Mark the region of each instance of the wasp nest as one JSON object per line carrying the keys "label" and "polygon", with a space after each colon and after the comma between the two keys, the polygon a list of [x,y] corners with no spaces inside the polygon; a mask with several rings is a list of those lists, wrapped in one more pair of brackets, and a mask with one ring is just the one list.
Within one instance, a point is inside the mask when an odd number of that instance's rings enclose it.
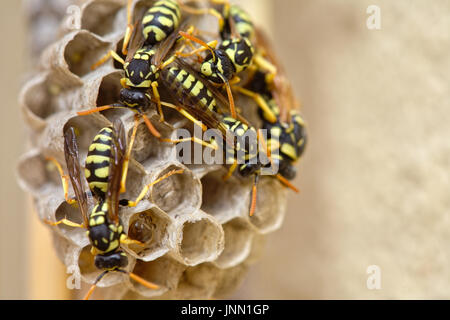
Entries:
{"label": "wasp nest", "polygon": [[[151,188],[144,199],[134,208],[121,208],[120,217],[128,235],[145,242],[145,247],[132,245],[124,248],[129,258],[128,270],[160,286],[158,290],[150,290],[130,280],[127,275],[111,272],[98,285],[97,297],[120,299],[156,298],[176,298],[181,299],[223,297],[229,295],[239,284],[245,275],[249,264],[255,259],[264,235],[280,228],[285,210],[286,190],[275,178],[262,177],[259,184],[256,212],[252,218],[248,216],[252,180],[233,176],[225,182],[222,178],[227,169],[221,166],[197,165],[183,165],[178,159],[175,145],[161,142],[149,133],[144,123],[140,123],[132,154],[127,182],[127,190],[123,197],[134,200],[143,186],[173,169],[183,168],[183,174],[174,175]],[[29,129],[29,141],[33,148],[21,157],[18,166],[19,179],[23,187],[33,196],[35,208],[41,220],[57,221],[63,218],[82,224],[79,209],[66,203],[58,171],[50,166],[45,157],[53,157],[64,165],[63,128],[68,123],[77,129],[81,161],[83,166],[89,144],[97,132],[117,118],[121,119],[130,138],[133,125],[133,113],[129,110],[116,109],[87,116],[77,116],[76,112],[118,101],[122,68],[111,60],[93,72],[89,67],[110,49],[116,50],[121,47],[127,21],[125,0],[93,0],[84,2],[80,8],[80,15],[71,17],[76,28],[68,28],[67,23],[63,24],[63,36],[42,53],[38,73],[24,87],[20,100],[24,119]],[[95,268],[85,230],[61,225],[48,228],[54,234],[54,243],[60,259],[87,283],[92,283],[101,271]],[[147,115],[164,137],[174,136],[176,129],[190,126],[190,122],[176,112],[165,110],[166,122],[160,123],[156,111],[152,110]],[[153,1],[134,1],[133,10],[150,6]],[[254,103],[246,99],[236,96],[237,105]],[[72,188],[68,196],[74,197]]]}

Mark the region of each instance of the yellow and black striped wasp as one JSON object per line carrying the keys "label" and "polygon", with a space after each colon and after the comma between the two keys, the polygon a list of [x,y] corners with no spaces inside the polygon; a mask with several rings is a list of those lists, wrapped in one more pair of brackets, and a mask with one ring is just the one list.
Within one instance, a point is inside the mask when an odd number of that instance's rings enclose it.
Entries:
{"label": "yellow and black striped wasp", "polygon": [[[261,168],[264,164],[261,160],[258,143],[260,139],[257,129],[252,126],[241,116],[237,119],[227,114],[227,99],[214,87],[205,80],[182,59],[176,59],[173,66],[169,67],[162,72],[161,79],[164,85],[167,87],[179,104],[179,108],[185,110],[190,115],[190,119],[194,121],[199,121],[209,129],[216,130],[219,134],[220,138],[213,137],[209,143],[220,147],[219,149],[223,151],[225,163],[230,165],[228,172],[224,177],[224,180],[228,178],[237,170],[240,176],[245,177],[254,176],[250,206],[250,217],[254,214],[256,205],[257,185]],[[277,178],[281,178],[277,174]]]}
{"label": "yellow and black striped wasp", "polygon": [[[274,77],[266,71],[259,69],[252,70],[246,85],[250,92],[257,92],[261,98],[265,100],[271,111],[270,115],[262,110],[258,111],[263,124],[261,128],[267,130],[268,136],[267,146],[270,152],[275,154],[272,158],[276,164],[281,175],[289,180],[295,179],[296,171],[293,164],[300,159],[305,149],[307,141],[306,125],[299,111],[299,104],[293,95],[292,88],[286,77],[284,70],[274,55],[271,47],[267,38],[262,31],[258,29],[255,32],[258,48],[268,61],[276,67],[277,71]],[[272,115],[276,115],[276,121],[272,122]],[[242,88],[238,91],[244,91],[248,89]]]}
{"label": "yellow and black striped wasp", "polygon": [[163,60],[168,54],[174,45],[177,39],[176,34],[161,42],[156,46],[140,46],[145,39],[137,37],[133,38],[136,39],[125,60],[112,50],[100,60],[92,68],[94,69],[111,57],[122,64],[125,74],[121,81],[122,88],[119,95],[119,102],[114,104],[94,108],[89,110],[78,112],[78,115],[85,115],[106,110],[113,108],[127,108],[141,115],[150,131],[155,137],[160,138],[160,134],[152,124],[144,113],[152,103],[152,98],[148,92],[151,89],[159,111],[162,120],[164,119],[162,113],[159,93],[157,88],[160,69],[164,68]]}
{"label": "yellow and black striped wasp", "polygon": [[[178,28],[182,19],[182,11],[193,14],[203,14],[204,12],[186,5],[184,1],[174,0],[158,0],[149,8],[145,12],[140,22],[142,29],[140,32],[144,40],[143,45],[151,47],[167,38],[171,34]],[[122,47],[122,52],[125,56],[128,51],[128,45],[132,37],[135,28],[135,24],[133,24],[132,7],[133,0],[128,0],[127,9],[127,17],[128,23]],[[207,11],[207,13],[211,13],[217,15],[216,11]],[[191,0],[187,2],[195,2]]]}
{"label": "yellow and black striped wasp", "polygon": [[190,34],[179,32],[183,37],[196,43],[200,44],[201,47],[188,53],[177,53],[177,55],[186,58],[201,51],[210,51],[203,61],[199,69],[201,74],[207,79],[216,84],[224,83],[226,88],[232,117],[237,118],[236,114],[232,90],[240,89],[240,92],[254,99],[257,104],[270,118],[271,122],[275,122],[276,118],[265,101],[258,93],[243,89],[235,84],[240,82],[239,75],[248,68],[253,66],[267,71],[274,76],[276,73],[276,68],[261,56],[258,51],[252,43],[255,31],[253,24],[247,13],[237,5],[231,4],[226,0],[209,0],[213,4],[218,4],[222,5],[222,9],[217,10],[211,7],[207,9],[198,9],[200,12],[207,13],[212,10],[219,19],[219,31],[222,41],[217,49],[201,39]]}
{"label": "yellow and black striped wasp", "polygon": [[[164,23],[169,24],[173,27],[177,27],[179,31],[187,26],[187,21],[179,27],[179,8],[173,8],[172,6],[175,1],[157,1],[147,12],[133,34],[132,42],[125,60],[112,50],[95,64],[92,68],[95,68],[102,64],[111,57],[122,64],[125,74],[121,81],[122,88],[120,92],[118,103],[108,105],[99,107],[89,110],[78,112],[78,115],[85,115],[106,110],[113,108],[127,108],[132,110],[142,116],[147,126],[152,134],[164,142],[177,143],[183,141],[179,140],[163,139],[160,134],[152,124],[144,113],[153,102],[156,103],[161,119],[159,120],[164,121],[161,100],[158,88],[158,83],[161,71],[172,62],[175,56],[165,59],[175,47],[179,37],[177,32],[168,33],[169,29],[165,30],[163,35],[157,36],[158,42],[154,44],[154,40],[150,41],[153,44],[147,44],[149,35],[154,33],[157,25]],[[161,19],[168,18],[163,14],[169,9],[173,21],[169,22]],[[204,146],[213,147],[192,137],[193,142],[204,144]],[[161,13],[153,17],[153,19],[148,18],[153,11]],[[153,24],[153,28],[144,32],[142,29],[150,28]],[[147,92],[152,91],[152,96]]]}
{"label": "yellow and black striped wasp", "polygon": [[[97,201],[90,214],[88,212],[89,203],[87,194],[84,188],[79,157],[79,153],[74,128],[70,127],[64,129],[64,146],[65,158],[68,170],[68,176],[64,174],[61,166],[54,158],[47,158],[57,166],[60,173],[66,200],[69,204],[77,203],[83,219],[83,224],[77,224],[65,218],[56,222],[46,221],[46,223],[54,226],[62,223],[72,227],[86,228],[89,239],[92,246],[91,253],[95,256],[94,263],[97,268],[104,271],[97,278],[84,298],[88,300],[96,286],[108,272],[118,272],[126,274],[132,279],[151,289],[157,289],[158,285],[149,282],[133,273],[123,270],[128,264],[128,257],[121,248],[121,244],[135,244],[144,245],[140,242],[127,237],[119,218],[119,205],[135,206],[145,195],[151,186],[174,174],[182,173],[184,170],[173,170],[162,177],[145,186],[136,201],[119,200],[120,194],[125,191],[125,182],[131,146],[136,134],[136,124],[133,130],[130,145],[127,151],[125,133],[122,121],[116,120],[113,126],[102,128],[97,134],[89,148],[85,169],[85,176],[88,181],[91,192]],[[72,185],[75,195],[75,199],[69,199],[68,194],[69,179]]]}

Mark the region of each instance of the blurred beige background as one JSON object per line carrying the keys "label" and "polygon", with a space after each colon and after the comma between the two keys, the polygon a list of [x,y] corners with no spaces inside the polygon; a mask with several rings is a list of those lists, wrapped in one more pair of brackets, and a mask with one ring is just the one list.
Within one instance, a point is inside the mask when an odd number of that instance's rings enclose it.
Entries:
{"label": "blurred beige background", "polygon": [[[450,294],[450,218],[450,85],[450,34],[450,1],[390,0],[279,0],[267,2],[269,15],[257,14],[268,22],[273,11],[273,38],[297,94],[302,101],[304,114],[309,126],[309,144],[296,183],[302,190],[301,195],[290,195],[289,210],[282,228],[268,237],[264,254],[233,298],[260,299],[309,299],[448,298]],[[0,15],[0,33],[4,43],[0,61],[2,73],[0,91],[3,104],[0,129],[2,142],[1,173],[0,298],[43,298],[66,297],[56,289],[36,291],[34,284],[52,277],[56,270],[39,270],[40,280],[29,276],[30,267],[34,269],[32,252],[52,257],[50,240],[43,240],[44,246],[29,248],[29,232],[39,232],[40,228],[27,228],[35,218],[26,208],[26,197],[17,186],[14,170],[15,160],[25,148],[23,141],[25,135],[16,101],[17,94],[29,64],[24,40],[25,28],[19,1],[3,3]],[[381,290],[368,290],[366,268],[375,264],[381,268]],[[378,5],[381,9],[381,30],[367,30],[368,5]],[[249,7],[261,2],[257,1],[244,1]],[[49,268],[59,268],[51,263]]]}

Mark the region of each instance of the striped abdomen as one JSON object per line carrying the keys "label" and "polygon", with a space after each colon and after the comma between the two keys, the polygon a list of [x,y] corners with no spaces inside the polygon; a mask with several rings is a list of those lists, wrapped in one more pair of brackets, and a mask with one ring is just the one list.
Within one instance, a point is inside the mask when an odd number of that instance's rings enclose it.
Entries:
{"label": "striped abdomen", "polygon": [[[226,23],[221,31],[221,35],[223,39],[229,38],[231,35],[231,27],[228,21],[230,16],[234,23],[234,27],[237,33],[242,37],[248,38],[252,38],[254,31],[254,27],[252,22],[248,14],[242,9],[236,5],[231,5],[228,12],[224,11],[223,14]],[[224,9],[225,11],[226,7],[225,5]]]}
{"label": "striped abdomen", "polygon": [[85,165],[85,175],[92,193],[99,199],[105,199],[106,194],[108,187],[108,179],[110,172],[109,172],[111,157],[111,148],[112,138],[114,133],[111,127],[107,127],[100,130],[89,147]]}
{"label": "striped abdomen", "polygon": [[145,44],[149,45],[153,45],[167,38],[179,25],[181,17],[180,7],[175,0],[159,0],[146,12],[142,21],[144,38],[146,39]]}
{"label": "striped abdomen", "polygon": [[190,103],[199,105],[203,108],[213,112],[217,112],[217,105],[212,93],[201,81],[191,74],[189,74],[186,70],[176,67],[171,67],[167,69],[163,69],[163,76],[166,83],[177,95],[178,97],[182,97],[188,99]]}

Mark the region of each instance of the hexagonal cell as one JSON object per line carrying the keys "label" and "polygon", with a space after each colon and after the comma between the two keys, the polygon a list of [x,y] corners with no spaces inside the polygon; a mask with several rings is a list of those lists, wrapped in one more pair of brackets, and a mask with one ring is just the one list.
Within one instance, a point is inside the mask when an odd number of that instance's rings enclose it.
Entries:
{"label": "hexagonal cell", "polygon": [[252,242],[254,232],[245,219],[237,218],[223,225],[225,236],[225,246],[222,253],[214,263],[218,268],[228,268],[236,266],[245,260],[251,252]]}
{"label": "hexagonal cell", "polygon": [[48,78],[48,74],[42,74],[37,76],[25,84],[20,96],[21,103],[26,120],[33,128],[42,129],[45,125],[45,119],[54,112],[55,108],[51,102],[52,94],[59,92],[58,87],[52,85]]}
{"label": "hexagonal cell", "polygon": [[249,218],[252,225],[256,227],[258,231],[263,234],[269,233],[274,231],[280,227],[284,219],[286,204],[287,188],[285,187],[273,177],[262,177],[258,185],[257,202],[255,212],[253,216]]}
{"label": "hexagonal cell", "polygon": [[129,238],[137,240],[145,244],[144,248],[139,245],[130,245],[129,249],[135,252],[139,258],[145,261],[153,260],[162,256],[168,252],[170,248],[169,245],[169,232],[168,228],[171,222],[171,221],[167,215],[157,208],[154,207],[147,210],[133,214],[129,220],[127,233]]}
{"label": "hexagonal cell", "polygon": [[[72,222],[80,224],[84,222],[82,217],[81,212],[78,207],[71,205],[64,201],[57,209],[55,215],[55,222],[59,221],[65,218],[66,219]],[[84,228],[71,227],[61,222],[58,226],[53,226],[53,228],[58,228],[63,235],[68,239],[81,247],[86,240],[86,229]]]}
{"label": "hexagonal cell", "polygon": [[224,233],[222,227],[214,220],[206,214],[199,214],[194,217],[187,219],[179,228],[178,233],[182,233],[179,238],[182,239],[178,251],[179,257],[186,265],[193,266],[201,263],[215,260],[221,253],[224,247]]}
{"label": "hexagonal cell", "polygon": [[193,267],[189,267],[183,272],[177,289],[172,298],[177,299],[211,299],[219,282],[219,277],[220,271],[210,263],[204,263]]}
{"label": "hexagonal cell", "polygon": [[[80,161],[83,166],[88,149],[94,138],[101,129],[108,126],[113,125],[107,119],[98,113],[95,113],[90,115],[84,116],[76,116],[71,118],[65,123],[64,128],[65,129],[72,127],[75,129],[76,137],[77,141],[77,145],[80,152]],[[61,128],[60,139],[63,140],[63,130]]]}
{"label": "hexagonal cell", "polygon": [[150,289],[134,281],[130,280],[128,283],[134,291],[143,296],[148,297],[157,297],[168,291],[176,288],[182,273],[187,267],[166,255],[150,262],[145,262],[138,260],[132,272],[148,281],[158,285],[161,288],[154,290]]}
{"label": "hexagonal cell", "polygon": [[[97,0],[87,4],[84,8],[80,27],[100,36],[106,36],[118,28],[122,25],[123,32],[125,32],[126,24],[126,8],[120,12],[121,17],[117,15],[123,6],[123,1],[117,0],[118,1],[104,0]],[[124,23],[119,23],[121,21]]]}
{"label": "hexagonal cell", "polygon": [[245,194],[250,194],[251,188],[250,181],[244,183],[245,180],[237,178],[233,176],[226,181],[223,180],[223,177],[226,172],[225,168],[206,174],[201,180],[203,188],[203,200],[201,208],[204,211],[213,216],[221,223],[225,223],[237,217],[248,215],[248,201],[245,201]]}
{"label": "hexagonal cell", "polygon": [[244,263],[248,265],[251,265],[259,261],[264,252],[266,245],[266,244],[268,240],[266,236],[261,234],[255,233],[253,238],[250,252]]}
{"label": "hexagonal cell", "polygon": [[70,71],[81,78],[91,72],[91,66],[97,61],[109,50],[110,46],[108,43],[102,41],[89,32],[78,32],[73,38],[65,47],[64,53],[64,57]]}
{"label": "hexagonal cell", "polygon": [[[79,269],[77,261],[79,253],[81,247],[80,247],[57,232],[52,232],[51,234],[55,250],[58,257],[68,268],[68,273],[75,274],[79,274]],[[86,240],[83,246],[89,244],[89,242],[86,236]]]}
{"label": "hexagonal cell", "polygon": [[[134,141],[132,156],[136,161],[141,162],[148,172],[151,172],[155,167],[159,167],[165,164],[171,153],[172,145],[168,143],[163,142],[158,139],[151,133],[142,119],[138,126],[135,142]],[[162,137],[166,137],[170,135],[172,129],[165,124],[159,122],[159,116],[152,112],[146,113],[154,127],[158,130]]]}
{"label": "hexagonal cell", "polygon": [[200,181],[194,177],[192,173],[183,166],[169,165],[169,166],[157,173],[154,180],[161,178],[170,171],[184,169],[184,172],[179,174],[174,174],[154,185],[151,190],[151,199],[157,206],[172,216],[187,215],[192,213],[200,208],[201,202],[201,190]]}
{"label": "hexagonal cell", "polygon": [[24,189],[36,196],[54,192],[57,188],[62,188],[60,176],[56,168],[41,155],[38,150],[32,150],[20,157],[17,168],[17,173],[19,178],[19,182]]}
{"label": "hexagonal cell", "polygon": [[96,104],[97,107],[103,106],[115,103],[119,100],[119,93],[122,87],[120,83],[120,79],[122,78],[122,71],[115,71],[110,73],[103,77],[99,88],[98,93]]}
{"label": "hexagonal cell", "polygon": [[[81,276],[82,280],[88,283],[92,284],[103,271],[96,268],[94,262],[95,256],[90,253],[92,245],[88,245],[80,249],[78,253],[78,261],[77,261]],[[98,284],[99,287],[108,287],[124,282],[129,276],[120,272],[110,272],[106,274]],[[132,256],[127,255],[128,259],[128,266],[124,270],[128,272],[133,269],[136,261]]]}

